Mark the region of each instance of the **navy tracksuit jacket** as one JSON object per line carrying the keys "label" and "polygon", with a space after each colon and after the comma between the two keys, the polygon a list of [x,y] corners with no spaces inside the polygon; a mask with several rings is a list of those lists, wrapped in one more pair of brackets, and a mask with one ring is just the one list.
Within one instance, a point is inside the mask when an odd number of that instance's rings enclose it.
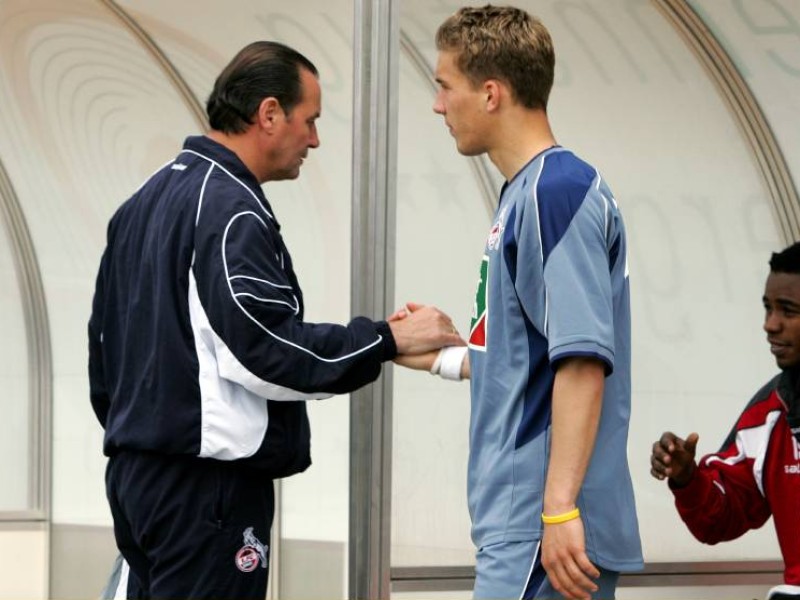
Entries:
{"label": "navy tracksuit jacket", "polygon": [[109,224],[107,246],[100,266],[89,329],[91,399],[95,413],[105,429],[104,450],[108,456],[126,450],[247,462],[260,468],[272,479],[303,471],[309,464],[309,429],[304,400],[350,392],[378,378],[382,363],[397,354],[388,324],[358,317],[346,325],[304,323],[302,294],[275,216],[256,179],[232,152],[207,137],[189,137],[177,158],[157,172],[117,211]]}

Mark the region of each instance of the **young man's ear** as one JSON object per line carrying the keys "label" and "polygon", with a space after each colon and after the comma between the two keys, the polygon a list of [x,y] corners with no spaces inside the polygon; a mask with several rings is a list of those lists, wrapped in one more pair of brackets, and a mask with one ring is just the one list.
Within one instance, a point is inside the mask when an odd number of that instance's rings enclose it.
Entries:
{"label": "young man's ear", "polygon": [[501,95],[505,92],[505,88],[501,85],[499,81],[492,79],[487,79],[483,85],[483,89],[485,96],[486,107],[488,111],[493,112],[499,108],[501,100]]}

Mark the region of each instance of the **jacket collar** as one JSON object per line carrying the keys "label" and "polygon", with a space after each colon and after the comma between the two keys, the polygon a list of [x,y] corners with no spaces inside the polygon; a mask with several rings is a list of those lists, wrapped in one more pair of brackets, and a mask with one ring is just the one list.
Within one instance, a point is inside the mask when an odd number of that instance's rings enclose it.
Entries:
{"label": "jacket collar", "polygon": [[800,367],[795,367],[784,370],[780,375],[777,388],[778,394],[786,407],[787,413],[786,418],[793,435],[800,443]]}
{"label": "jacket collar", "polygon": [[185,139],[183,147],[184,151],[195,153],[215,163],[250,188],[264,205],[275,226],[280,230],[280,226],[269,203],[264,194],[260,184],[253,173],[248,169],[235,153],[226,147],[206,136],[190,136]]}

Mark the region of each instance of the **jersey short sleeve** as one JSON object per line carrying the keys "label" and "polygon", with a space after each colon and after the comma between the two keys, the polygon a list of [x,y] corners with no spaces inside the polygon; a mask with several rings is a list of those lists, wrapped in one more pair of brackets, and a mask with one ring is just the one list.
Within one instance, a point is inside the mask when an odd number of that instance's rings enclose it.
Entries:
{"label": "jersey short sleeve", "polygon": [[[609,202],[601,190],[600,180],[596,171],[570,154],[560,153],[546,158],[531,191],[531,198],[527,201],[519,235],[520,254],[526,245],[538,244],[542,263],[543,290],[518,289],[523,305],[544,293],[544,317],[540,325],[548,342],[548,354],[551,366],[568,357],[581,356],[598,358],[605,363],[608,375],[614,369],[614,314],[608,254]],[[518,284],[525,282],[518,278]]]}

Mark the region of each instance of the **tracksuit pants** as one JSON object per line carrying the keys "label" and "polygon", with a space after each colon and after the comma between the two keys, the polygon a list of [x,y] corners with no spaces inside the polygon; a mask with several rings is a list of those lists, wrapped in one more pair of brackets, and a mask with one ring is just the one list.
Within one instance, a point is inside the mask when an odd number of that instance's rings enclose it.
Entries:
{"label": "tracksuit pants", "polygon": [[269,568],[269,542],[274,510],[273,482],[260,470],[234,463],[184,456],[172,456],[133,452],[123,452],[110,458],[106,473],[106,485],[118,548],[130,566],[127,597],[131,599],[177,600],[198,599],[232,600],[245,599],[261,600],[265,599]]}

